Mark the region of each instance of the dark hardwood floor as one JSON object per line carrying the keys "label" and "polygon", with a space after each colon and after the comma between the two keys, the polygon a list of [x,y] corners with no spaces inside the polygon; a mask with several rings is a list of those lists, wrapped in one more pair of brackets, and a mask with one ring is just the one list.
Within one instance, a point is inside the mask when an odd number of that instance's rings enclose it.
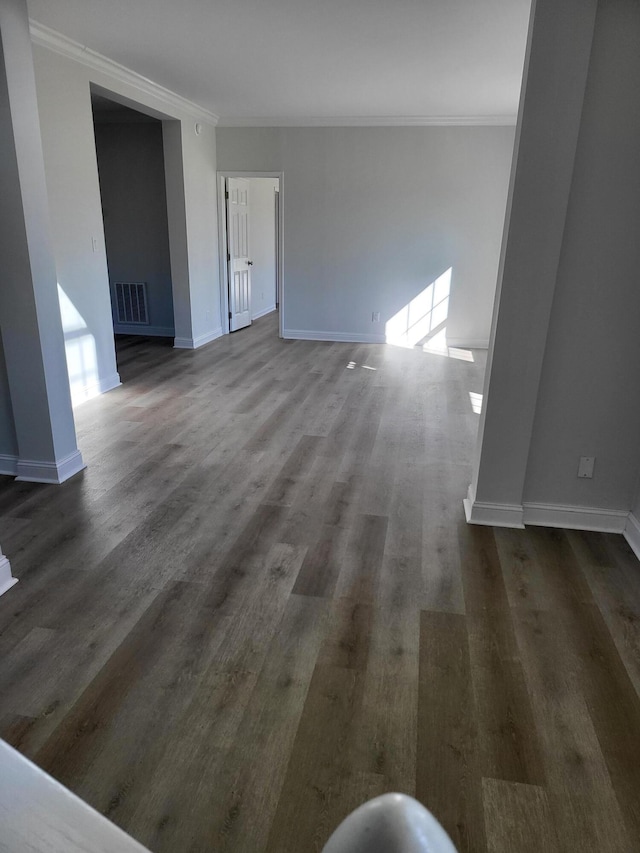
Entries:
{"label": "dark hardwood floor", "polygon": [[621,537],[533,528],[517,531],[466,526],[463,510],[477,423],[468,392],[482,392],[483,353],[473,361],[384,346],[278,340],[276,317],[190,353],[147,341],[119,343],[122,387],[77,409],[78,440],[89,469],[60,487],[0,482],[0,542],[21,582],[0,599],[0,735],[155,852],[214,851],[290,853],[319,850],[337,823],[363,800],[392,789],[417,796],[441,820],[461,852],[522,853],[546,851],[628,853],[640,850],[640,566]]}

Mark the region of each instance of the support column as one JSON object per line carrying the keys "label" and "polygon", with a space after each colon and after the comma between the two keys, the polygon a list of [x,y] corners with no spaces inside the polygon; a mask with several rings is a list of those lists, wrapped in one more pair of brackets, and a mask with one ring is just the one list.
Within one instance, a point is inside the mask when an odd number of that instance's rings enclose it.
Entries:
{"label": "support column", "polygon": [[77,447],[69,385],[52,244],[32,52],[26,4],[25,0],[2,0],[0,7],[0,193],[2,197],[0,213],[0,323],[18,448],[17,479],[39,482],[60,483],[85,467]]}
{"label": "support column", "polygon": [[473,480],[464,506],[469,523],[514,527],[523,527],[523,496],[541,374],[558,271],[594,31],[597,0],[534,0],[528,41],[505,226],[485,386],[483,412],[480,421]]}
{"label": "support column", "polygon": [[164,120],[163,125],[163,139],[165,166],[165,180],[167,203],[170,256],[174,311],[175,347],[193,349],[193,330],[187,226],[181,121],[177,120]]}
{"label": "support column", "polygon": [[164,120],[163,135],[171,267],[174,304],[175,348],[195,349],[221,336],[223,332],[220,314],[220,292],[218,279],[216,158],[214,126],[187,120]]}

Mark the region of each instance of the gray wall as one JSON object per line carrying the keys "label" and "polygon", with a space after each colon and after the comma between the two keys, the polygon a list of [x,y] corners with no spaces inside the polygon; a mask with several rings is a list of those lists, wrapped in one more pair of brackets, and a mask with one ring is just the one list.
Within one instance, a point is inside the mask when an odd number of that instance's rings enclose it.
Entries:
{"label": "gray wall", "polygon": [[146,281],[150,326],[117,324],[117,313],[113,310],[114,330],[118,333],[174,336],[173,306],[164,168],[164,159],[161,123],[153,121],[137,123],[113,123],[96,121],[95,134],[112,307],[114,303],[113,282],[118,281]]}
{"label": "gray wall", "polygon": [[[458,345],[487,345],[489,334],[514,137],[513,127],[222,128],[217,129],[218,169],[223,170],[283,171],[284,245],[284,332],[328,333],[358,340],[383,340],[386,322],[451,266],[452,290],[447,328],[449,342]],[[372,323],[373,311],[381,312],[381,322]]]}
{"label": "gray wall", "polygon": [[[635,492],[640,461],[640,243],[637,236],[640,225],[640,101],[637,82],[640,78],[640,5],[628,0],[599,0],[571,190],[528,465],[525,500],[630,510]],[[597,456],[594,480],[581,480],[575,476],[580,455]]]}

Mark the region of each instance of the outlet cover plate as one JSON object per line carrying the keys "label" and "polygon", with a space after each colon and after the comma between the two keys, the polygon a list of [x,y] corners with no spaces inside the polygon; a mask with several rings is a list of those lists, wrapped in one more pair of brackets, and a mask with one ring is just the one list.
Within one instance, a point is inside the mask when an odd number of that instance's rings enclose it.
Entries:
{"label": "outlet cover plate", "polygon": [[577,478],[593,478],[595,461],[595,457],[590,457],[584,456],[580,457]]}

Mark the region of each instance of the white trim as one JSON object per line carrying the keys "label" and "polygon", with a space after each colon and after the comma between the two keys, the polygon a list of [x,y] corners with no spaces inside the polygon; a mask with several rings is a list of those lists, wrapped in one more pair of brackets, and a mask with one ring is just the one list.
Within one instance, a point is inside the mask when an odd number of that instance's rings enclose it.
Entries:
{"label": "white trim", "polygon": [[114,334],[131,335],[145,336],[174,337],[175,333],[174,327],[147,326],[138,324],[131,324],[114,323]]}
{"label": "white trim", "polygon": [[72,389],[72,402],[74,409],[93,398],[114,389],[122,384],[118,373],[117,372],[108,377],[99,379],[78,389]]}
{"label": "white trim", "polygon": [[564,505],[547,504],[528,502],[520,505],[484,503],[476,501],[473,486],[469,485],[468,496],[463,501],[467,523],[500,527],[523,528],[528,525],[611,533],[624,533],[631,546],[640,558],[640,523],[626,511]]}
{"label": "white trim", "polygon": [[147,95],[157,98],[180,113],[203,120],[213,125],[218,124],[218,116],[214,113],[150,80],[132,70],[38,22],[29,19],[31,39],[34,44],[43,46],[65,57],[76,61],[94,70],[105,74]]}
{"label": "white trim", "polygon": [[273,312],[276,310],[275,304],[268,307],[258,312],[254,315],[252,315],[252,320],[256,320]]}
{"label": "white trim", "polygon": [[469,494],[463,501],[464,510],[467,523],[471,524],[522,529],[524,528],[523,517],[523,509],[521,505],[485,503],[476,501],[472,496],[471,486],[469,489]]}
{"label": "white trim", "polygon": [[18,578],[14,578],[11,573],[11,569],[9,561],[0,550],[0,596],[6,592],[18,582]]}
{"label": "white trim", "polygon": [[626,522],[623,534],[626,540],[636,555],[640,560],[640,522],[634,513],[629,513]]}
{"label": "white trim", "polygon": [[489,339],[478,339],[458,338],[446,336],[447,346],[453,348],[476,349],[488,349],[489,343]]}
{"label": "white trim", "polygon": [[221,326],[212,331],[199,336],[194,339],[177,337],[174,340],[174,348],[181,349],[196,349],[221,337],[224,333],[224,332]]}
{"label": "white trim", "polygon": [[223,334],[229,334],[230,329],[229,308],[228,277],[228,271],[227,220],[226,189],[226,175],[217,172],[218,228],[219,289],[220,306],[223,330]]}
{"label": "white trim", "polygon": [[361,127],[384,126],[515,126],[517,117],[515,114],[502,115],[454,116],[320,116],[222,117],[218,118],[218,126],[223,127],[337,127],[348,126]]}
{"label": "white trim", "polygon": [[4,475],[15,476],[17,473],[18,455],[0,454],[0,475]]}
{"label": "white trim", "polygon": [[381,334],[364,334],[349,332],[319,331],[311,330],[303,330],[283,329],[283,338],[287,339],[319,341],[357,343],[374,343],[372,344],[386,343],[385,335]]}
{"label": "white trim", "polygon": [[541,526],[614,533],[624,533],[629,513],[626,511],[566,505],[557,505],[525,502],[523,505],[525,525]]}
{"label": "white trim", "polygon": [[245,178],[282,178],[282,171],[251,171],[235,170],[231,171],[225,170],[219,170],[217,173],[218,177]]}
{"label": "white trim", "polygon": [[16,480],[26,482],[36,482],[52,484],[60,484],[87,467],[83,461],[81,452],[77,450],[57,462],[29,460],[18,459]]}

